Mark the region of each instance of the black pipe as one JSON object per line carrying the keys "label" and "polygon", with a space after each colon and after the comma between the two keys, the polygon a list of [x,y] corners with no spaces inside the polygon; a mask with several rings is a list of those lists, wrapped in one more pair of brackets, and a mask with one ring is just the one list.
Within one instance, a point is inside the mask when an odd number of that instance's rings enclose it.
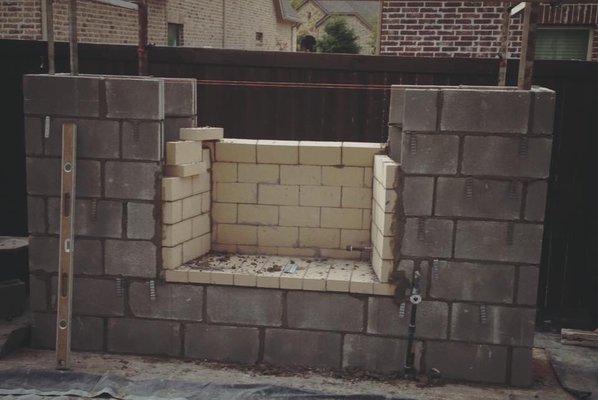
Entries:
{"label": "black pipe", "polygon": [[421,297],[419,293],[420,283],[420,273],[416,270],[414,273],[413,283],[411,293],[409,300],[411,304],[410,322],[408,330],[408,338],[404,370],[404,377],[407,379],[416,379],[417,375],[417,371],[415,367],[415,353],[413,347],[415,339],[417,309],[417,305],[421,302]]}

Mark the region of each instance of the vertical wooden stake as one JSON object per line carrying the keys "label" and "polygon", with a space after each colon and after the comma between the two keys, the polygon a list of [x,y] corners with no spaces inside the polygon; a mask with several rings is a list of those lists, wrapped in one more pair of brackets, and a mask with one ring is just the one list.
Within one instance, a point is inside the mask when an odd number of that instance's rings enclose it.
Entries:
{"label": "vertical wooden stake", "polygon": [[53,0],[44,0],[46,5],[46,28],[48,52],[48,70],[49,74],[55,74],[55,47],[54,40],[53,17]]}
{"label": "vertical wooden stake", "polygon": [[508,48],[509,36],[510,14],[510,10],[509,3],[504,2],[503,5],[502,21],[501,30],[501,42],[499,54],[499,67],[498,86],[506,86],[506,80],[508,61]]}
{"label": "vertical wooden stake", "polygon": [[148,76],[148,58],[147,53],[148,31],[148,6],[146,0],[139,0],[137,4],[138,6],[138,75],[143,76]]}
{"label": "vertical wooden stake", "polygon": [[70,60],[70,67],[71,75],[78,75],[79,71],[78,60],[78,50],[77,27],[77,0],[69,0],[69,38]]}
{"label": "vertical wooden stake", "polygon": [[71,326],[73,283],[73,264],[74,242],[73,226],[75,217],[74,213],[76,181],[76,125],[72,123],[65,123],[62,127],[62,153],[61,176],[61,195],[59,257],[57,305],[56,348],[56,369],[70,369]]}
{"label": "vertical wooden stake", "polygon": [[518,85],[519,89],[527,90],[531,89],[533,76],[533,69],[535,53],[535,46],[536,26],[538,18],[539,8],[539,4],[536,2],[527,1],[526,3],[523,20],[523,27],[521,51],[518,74]]}

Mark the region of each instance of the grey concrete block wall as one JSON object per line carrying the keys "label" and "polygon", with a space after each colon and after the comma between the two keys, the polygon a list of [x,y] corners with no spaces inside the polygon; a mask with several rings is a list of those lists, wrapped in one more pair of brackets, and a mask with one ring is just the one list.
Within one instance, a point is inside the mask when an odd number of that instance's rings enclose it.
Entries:
{"label": "grey concrete block wall", "polygon": [[[531,383],[528,349],[532,346],[538,273],[542,246],[543,222],[551,154],[555,94],[541,87],[526,91],[514,88],[480,87],[394,86],[391,91],[389,122],[393,137],[388,153],[401,164],[400,171],[402,186],[398,188],[398,230],[403,236],[397,250],[399,260],[412,260],[422,273],[422,289],[424,301],[447,305],[449,319],[445,337],[424,337],[424,368],[451,369],[443,375],[451,378],[526,385]],[[392,309],[370,302],[367,328],[372,332],[405,332],[405,325],[381,317]],[[506,373],[516,369],[527,372],[517,377]],[[452,354],[459,361],[447,363]],[[419,320],[415,331],[421,331]]]}

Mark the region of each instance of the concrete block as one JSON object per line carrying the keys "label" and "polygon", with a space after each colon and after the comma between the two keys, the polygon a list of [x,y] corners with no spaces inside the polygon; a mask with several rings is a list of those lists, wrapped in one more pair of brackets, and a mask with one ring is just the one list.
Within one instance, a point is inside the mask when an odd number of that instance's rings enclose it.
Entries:
{"label": "concrete block", "polygon": [[246,364],[254,364],[258,361],[259,349],[259,332],[257,328],[229,326],[222,326],[202,324],[186,324],[185,328],[185,357],[203,359],[213,361]]}
{"label": "concrete block", "polygon": [[265,226],[260,226],[258,229],[258,245],[265,247],[271,246],[292,247],[297,247],[299,238],[299,229],[295,227]]}
{"label": "concrete block", "polygon": [[389,124],[398,124],[402,125],[403,121],[404,100],[405,94],[405,87],[391,86],[389,106]]}
{"label": "concrete block", "polygon": [[555,110],[556,96],[554,91],[542,88],[541,90],[535,89],[531,92],[534,97],[534,103],[532,116],[531,133],[534,134],[549,135],[553,133],[553,128],[555,115]]}
{"label": "concrete block", "polygon": [[238,163],[238,182],[268,183],[279,183],[279,177],[280,173],[278,165],[268,164],[258,164]]}
{"label": "concrete block", "polygon": [[404,178],[402,193],[402,201],[405,215],[411,216],[418,215],[427,216],[432,214],[432,204],[434,200],[434,178],[430,177],[419,177],[409,176]]}
{"label": "concrete block", "polygon": [[344,336],[343,351],[343,359],[342,364],[343,368],[349,368],[363,370],[385,374],[395,373],[401,371],[405,365],[406,349],[406,341],[401,339],[377,337],[362,335],[348,334]]}
{"label": "concrete block", "polygon": [[[178,356],[181,354],[181,330],[180,323],[167,321],[149,320],[121,318],[112,318],[108,320],[107,350],[111,352],[146,355],[155,355]],[[143,331],[143,340],[139,340],[139,333]]]}
{"label": "concrete block", "polygon": [[217,127],[193,127],[189,128],[181,128],[180,133],[180,139],[183,140],[206,141],[211,141],[223,139],[223,128]]}
{"label": "concrete block", "polygon": [[539,263],[541,252],[543,226],[539,224],[522,224],[518,223],[512,224],[499,222],[481,221],[458,221],[457,226],[455,256],[459,258],[528,263]]}
{"label": "concrete block", "polygon": [[259,184],[258,191],[259,204],[278,205],[299,205],[299,186],[298,186],[267,184]]}
{"label": "concrete block", "polygon": [[137,277],[152,278],[156,276],[157,266],[157,254],[156,247],[151,241],[135,241],[107,240],[105,244],[105,252],[104,256],[106,273],[110,275],[120,275]]}
{"label": "concrete block", "polygon": [[[25,114],[62,115],[77,117],[98,117],[100,105],[99,96],[99,84],[100,78],[96,76],[46,75],[26,75],[23,79],[23,88],[24,110]],[[60,93],[66,94],[57,96]]]}
{"label": "concrete block", "polygon": [[522,186],[520,182],[467,178],[456,178],[440,177],[437,182],[436,197],[436,207],[435,214],[442,216],[458,216],[497,219],[519,219],[522,193]]}
{"label": "concrete block", "polygon": [[26,155],[43,155],[43,139],[44,120],[39,117],[25,117],[24,134],[25,132],[25,151]]}
{"label": "concrete block", "polygon": [[528,182],[525,206],[525,220],[532,221],[544,221],[545,211],[546,213],[547,189],[547,182],[545,181]]}
{"label": "concrete block", "polygon": [[236,162],[257,163],[256,149],[257,145],[257,140],[239,139],[226,139],[226,138],[216,143],[215,154],[215,161],[220,162]]}
{"label": "concrete block", "polygon": [[27,157],[26,160],[27,182],[27,194],[50,195],[60,195],[60,160],[56,159]]}
{"label": "concrete block", "polygon": [[101,158],[105,159],[118,158],[120,153],[119,149],[120,145],[119,122],[115,121],[97,119],[93,120],[85,119],[51,118],[51,126],[50,137],[45,140],[45,154],[53,156],[61,156],[62,152],[62,127],[64,123],[69,122],[75,123],[77,127],[77,157],[90,158]]}
{"label": "concrete block", "polygon": [[[408,328],[410,321],[411,307],[409,303],[406,304],[405,316],[401,318],[399,315],[399,306],[395,303],[393,298],[387,297],[370,297],[368,301],[368,319],[367,332],[371,334],[391,336],[406,336],[408,332]],[[418,305],[416,317],[416,337],[428,339],[443,339],[447,337],[448,317],[449,307],[447,303],[434,301],[423,301]]]}
{"label": "concrete block", "polygon": [[452,220],[436,219],[407,218],[405,225],[405,233],[401,245],[401,254],[408,256],[425,257],[451,257],[452,253],[453,235],[453,224]]}
{"label": "concrete block", "polygon": [[156,232],[156,221],[154,218],[154,205],[149,203],[137,203],[129,202],[127,205],[127,237],[135,239],[149,239],[153,238]]}
{"label": "concrete block", "polygon": [[156,283],[156,298],[151,300],[149,282],[144,282],[131,282],[129,289],[129,305],[134,316],[144,318],[198,321],[202,321],[203,287],[192,285],[184,285],[164,283]]}
{"label": "concrete block", "polygon": [[237,204],[231,203],[214,203],[212,207],[212,214],[211,214],[213,222],[218,223],[228,223],[233,224],[237,222]]}
{"label": "concrete block", "polygon": [[90,239],[76,238],[75,243],[75,251],[73,260],[74,266],[74,270],[76,274],[93,275],[101,275],[104,273],[103,264],[103,259],[102,255],[103,251],[101,241],[96,239]]}
{"label": "concrete block", "polygon": [[459,147],[459,137],[454,135],[435,135],[413,134],[404,134],[403,138],[401,154],[402,160],[402,168],[405,173],[422,174],[455,174],[457,170]]}
{"label": "concrete block", "polygon": [[404,107],[402,119],[403,127],[403,132],[435,132],[437,123],[439,89],[430,89],[406,88],[404,92]]}
{"label": "concrete block", "polygon": [[321,227],[326,228],[360,229],[362,225],[362,213],[360,209],[346,208],[334,208],[322,207],[321,212]]}
{"label": "concrete block", "polygon": [[196,83],[195,79],[164,79],[164,99],[165,115],[172,116],[185,116],[194,115],[197,113],[196,106]]}
{"label": "concrete block", "polygon": [[331,186],[301,186],[299,192],[299,204],[302,206],[314,206],[337,207],[341,207],[341,187]]}
{"label": "concrete block", "polygon": [[388,125],[388,154],[390,158],[394,161],[398,163],[402,163],[402,146],[403,134],[402,127],[392,125]]}
{"label": "concrete block", "polygon": [[167,201],[173,201],[181,199],[189,196],[193,193],[192,178],[170,177],[166,177],[162,179],[162,200]]}
{"label": "concrete block", "polygon": [[31,236],[29,240],[29,270],[32,271],[42,270],[48,272],[53,272],[57,271],[58,259],[58,247],[59,245],[58,238],[54,237]]}
{"label": "concrete block", "polygon": [[222,244],[258,245],[257,230],[257,226],[243,225],[238,225],[218,224],[216,232],[216,242]]}
{"label": "concrete block", "polygon": [[[122,234],[122,218],[123,208],[121,202],[98,200],[94,206],[93,201],[89,200],[77,200],[75,207],[75,231],[77,235],[101,237],[110,237],[119,238]],[[50,230],[58,232],[59,222],[59,199],[48,203]]]}
{"label": "concrete block", "polygon": [[507,348],[498,346],[441,341],[442,342],[430,342],[426,342],[425,357],[425,364],[427,369],[437,368],[445,378],[490,383],[506,383],[507,357]]}
{"label": "concrete block", "polygon": [[340,186],[361,187],[365,186],[364,173],[365,168],[361,167],[336,167],[324,166],[322,169],[322,184],[329,186]]}
{"label": "concrete block", "polygon": [[364,313],[364,307],[363,300],[352,295],[325,293],[292,291],[287,294],[287,319],[289,327],[294,328],[357,332],[363,331]]}
{"label": "concrete block", "polygon": [[[74,316],[73,315],[72,320],[71,346],[74,351],[102,351],[104,343],[103,332],[103,318]],[[31,338],[32,346],[36,348],[43,348],[54,349],[56,340],[56,315],[53,313],[33,313],[33,324],[31,332]]]}
{"label": "concrete block", "polygon": [[532,385],[533,381],[533,357],[532,353],[533,349],[517,347],[512,350],[510,377],[510,384],[519,387],[528,387]]}
{"label": "concrete block", "polygon": [[517,296],[517,303],[525,305],[535,306],[537,302],[537,293],[539,277],[539,268],[534,266],[519,266],[519,276]]}
{"label": "concrete block", "polygon": [[372,202],[372,189],[370,188],[346,187],[342,187],[341,207],[347,207],[364,208],[368,209],[371,208]]}
{"label": "concrete block", "polygon": [[192,221],[188,219],[172,225],[163,225],[162,230],[162,245],[171,247],[184,242],[192,238]]}
{"label": "concrete block", "polygon": [[350,142],[342,142],[342,164],[346,166],[353,166],[372,167],[374,156],[382,152],[384,148],[384,144],[380,143]]}
{"label": "concrete block", "polygon": [[110,118],[160,120],[164,119],[164,81],[157,79],[146,78],[142,79],[120,78],[113,79],[109,78],[105,80],[106,116]]}
{"label": "concrete block", "polygon": [[276,206],[261,205],[239,204],[238,207],[238,222],[242,224],[259,225],[277,225],[278,221],[278,207]]}
{"label": "concrete block", "polygon": [[229,323],[245,325],[250,325],[281,326],[282,322],[283,305],[282,300],[282,292],[264,289],[246,288],[215,286],[207,286],[207,319],[209,322],[222,323]]}
{"label": "concrete block", "polygon": [[44,198],[39,197],[27,196],[27,211],[28,233],[46,233],[46,203]]}
{"label": "concrete block", "polygon": [[152,163],[124,162],[106,162],[105,169],[105,192],[107,197],[131,199],[153,200],[156,195],[156,184],[159,174],[159,165]]}
{"label": "concrete block", "polygon": [[238,164],[236,163],[214,162],[212,170],[212,177],[215,182],[237,182],[237,170]]}
{"label": "concrete block", "polygon": [[48,291],[48,284],[46,279],[44,275],[40,274],[30,274],[29,285],[29,301],[30,307],[32,311],[47,311],[49,302],[48,301],[49,296]]}
{"label": "concrete block", "polygon": [[[214,186],[213,198],[215,202],[238,203],[257,203],[258,195],[258,188],[256,183],[217,183]],[[261,191],[262,185],[261,184],[260,189]]]}
{"label": "concrete block", "polygon": [[[122,316],[124,313],[124,298],[120,297],[116,294],[116,285],[114,279],[106,279],[86,277],[77,277],[74,282],[73,301],[73,314],[78,315],[109,316]],[[52,279],[52,294],[57,293],[57,280],[55,276]],[[55,311],[56,305],[56,296],[52,295],[52,306]]]}
{"label": "concrete block", "polygon": [[442,109],[440,126],[442,131],[463,132],[498,133],[527,133],[531,98],[529,91],[517,90],[471,90],[460,88],[450,89],[442,89]]}
{"label": "concrete block", "polygon": [[490,305],[485,305],[487,318],[483,319],[481,305],[465,303],[453,303],[451,323],[451,338],[455,340],[481,343],[498,344],[518,346],[532,346],[535,326],[535,310],[528,308],[515,308]]}
{"label": "concrete block", "polygon": [[547,178],[549,174],[552,140],[544,138],[537,138],[481,137],[469,136],[465,138],[461,171],[465,174],[478,175],[511,176],[531,178]]}
{"label": "concrete block", "polygon": [[163,124],[164,128],[164,141],[175,141],[180,139],[180,130],[186,128],[195,126],[197,122],[197,118],[193,116],[187,116],[185,117],[166,117]]}
{"label": "concrete block", "polygon": [[299,146],[299,164],[316,165],[341,165],[341,156],[342,142],[311,141],[300,141]]}
{"label": "concrete block", "polygon": [[122,121],[122,155],[123,159],[160,161],[161,141],[161,132],[163,128],[162,123],[158,122],[136,121]]}
{"label": "concrete block", "polygon": [[338,248],[340,243],[340,229],[324,228],[319,228],[301,227],[299,230],[299,245],[302,247],[327,248]]}
{"label": "concrete block", "polygon": [[300,165],[282,165],[280,168],[280,183],[286,185],[320,185],[322,181],[322,166]]}
{"label": "concrete block", "polygon": [[266,140],[257,140],[257,162],[267,164],[299,164],[299,141]]}
{"label": "concrete block", "polygon": [[191,141],[173,141],[171,142],[166,142],[166,163],[170,165],[178,165],[192,163],[199,163],[203,160],[202,147],[201,142]]}
{"label": "concrete block", "polygon": [[512,303],[515,271],[513,266],[505,265],[493,265],[435,260],[432,264],[430,297],[449,300],[482,302],[489,303]]}
{"label": "concrete block", "polygon": [[279,206],[279,219],[278,224],[282,226],[316,227],[320,226],[320,207],[309,207],[287,206]]}
{"label": "concrete block", "polygon": [[303,366],[339,369],[341,364],[341,336],[339,333],[323,332],[301,331],[282,329],[266,329],[264,347],[264,356],[263,361],[268,364],[284,366]]}

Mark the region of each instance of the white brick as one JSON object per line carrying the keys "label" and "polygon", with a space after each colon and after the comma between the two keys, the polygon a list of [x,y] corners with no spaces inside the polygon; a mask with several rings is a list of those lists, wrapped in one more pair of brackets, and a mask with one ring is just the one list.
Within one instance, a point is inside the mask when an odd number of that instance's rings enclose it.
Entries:
{"label": "white brick", "polygon": [[201,207],[202,195],[195,195],[189,197],[182,200],[182,215],[183,219],[187,219],[195,216],[201,214]]}
{"label": "white brick", "polygon": [[320,255],[325,258],[336,259],[353,259],[355,260],[361,258],[361,253],[357,251],[348,251],[344,249],[335,249],[320,249]]}
{"label": "white brick", "polygon": [[204,270],[190,269],[188,273],[188,278],[190,283],[203,283],[207,284],[211,283],[210,272],[209,270]]}
{"label": "white brick", "polygon": [[297,227],[262,226],[258,227],[258,246],[272,246],[295,247],[297,246],[299,235]]}
{"label": "white brick", "polygon": [[300,186],[300,197],[299,204],[302,206],[317,206],[340,207],[341,203],[341,187],[327,186]]}
{"label": "white brick", "polygon": [[216,183],[214,186],[214,201],[218,202],[241,203],[257,203],[257,184],[253,183]]}
{"label": "white brick", "polygon": [[167,282],[186,283],[188,282],[188,268],[177,268],[179,269],[169,270],[165,270],[164,273],[165,281]]}
{"label": "white brick", "polygon": [[257,140],[239,139],[224,139],[215,144],[216,161],[221,162],[237,162],[256,163],[256,150]]}
{"label": "white brick", "polygon": [[370,189],[373,185],[373,168],[371,167],[368,167],[364,168],[364,187],[370,187]]}
{"label": "white brick", "polygon": [[384,145],[380,143],[372,143],[350,142],[342,142],[342,165],[371,167],[373,164],[374,155],[383,151]]}
{"label": "white brick", "polygon": [[192,177],[192,181],[193,193],[195,194],[208,192],[211,188],[211,175],[208,173],[203,173]]}
{"label": "white brick", "polygon": [[262,140],[258,140],[257,145],[257,163],[276,164],[298,164],[298,151],[299,141]]}
{"label": "white brick", "polygon": [[283,256],[288,256],[309,257],[313,257],[317,255],[317,251],[316,249],[306,248],[296,248],[282,247],[278,247],[278,255]]}
{"label": "white brick", "polygon": [[297,205],[299,202],[299,186],[280,185],[268,184],[259,184],[259,204],[282,205]]}
{"label": "white brick", "polygon": [[320,207],[310,207],[288,206],[280,206],[279,213],[279,225],[284,226],[320,227]]}
{"label": "white brick", "polygon": [[[362,209],[363,214],[362,221],[362,229],[370,229],[372,221],[372,213],[370,209],[364,209],[363,211]],[[203,204],[202,202],[202,206],[203,208]]]}
{"label": "white brick", "polygon": [[387,189],[395,188],[397,185],[397,178],[398,174],[399,164],[395,162],[389,157],[385,155],[375,155],[374,170],[374,175],[377,180]]}
{"label": "white brick", "polygon": [[364,168],[358,167],[332,167],[326,166],[322,168],[322,181],[323,185],[334,186],[341,186],[364,187]]}
{"label": "white brick", "polygon": [[372,194],[372,188],[367,188],[343,187],[342,190],[342,207],[371,208]]}
{"label": "white brick", "polygon": [[223,128],[217,127],[196,127],[192,128],[181,128],[179,137],[183,140],[203,141],[218,140],[223,139]]}
{"label": "white brick", "polygon": [[288,185],[320,185],[322,181],[322,167],[318,166],[298,165],[282,165],[280,168],[280,183]]}
{"label": "white brick", "polygon": [[318,165],[337,165],[341,164],[341,142],[311,141],[301,141],[299,144],[299,164]]}
{"label": "white brick", "polygon": [[204,214],[196,216],[192,220],[192,234],[193,238],[204,235],[210,232],[210,218],[209,214]]}
{"label": "white brick", "polygon": [[206,165],[206,169],[210,169],[212,165],[212,153],[210,149],[211,148],[203,148],[202,152],[203,156],[203,161]]}
{"label": "white brick", "polygon": [[166,163],[170,165],[176,165],[194,163],[198,163],[203,160],[202,147],[201,142],[189,141],[178,141],[174,142],[166,142]]}
{"label": "white brick", "polygon": [[326,291],[345,292],[349,292],[350,279],[352,272],[353,263],[348,263],[335,263],[329,271],[326,283]]}
{"label": "white brick", "polygon": [[374,201],[374,207],[372,211],[373,217],[372,219],[373,225],[377,227],[385,236],[391,236],[395,234],[395,230],[396,220],[395,222],[396,215],[393,213],[385,213],[381,207],[376,203]]}
{"label": "white brick", "polygon": [[330,248],[338,248],[340,244],[340,229],[322,228],[315,228],[301,227],[299,230],[299,243],[301,247]]}
{"label": "white brick", "polygon": [[370,245],[370,229],[361,229],[357,230],[351,229],[341,229],[341,235],[340,248],[344,250],[347,246],[364,247]]}
{"label": "white brick", "polygon": [[238,204],[238,221],[240,224],[263,225],[274,225],[278,224],[278,207],[269,205],[260,205]]}
{"label": "white brick", "polygon": [[219,224],[217,227],[217,242],[223,244],[257,245],[257,226],[241,225],[237,225]]}
{"label": "white brick", "polygon": [[182,245],[178,245],[173,247],[162,247],[162,259],[163,267],[169,269],[177,268],[179,266],[183,263],[182,258]]}
{"label": "white brick", "polygon": [[258,164],[238,163],[238,181],[241,182],[264,183],[279,183],[279,166],[271,164]]}
{"label": "white brick", "polygon": [[162,179],[162,200],[168,201],[172,201],[181,199],[190,196],[192,193],[192,178],[168,177]]}
{"label": "white brick", "polygon": [[392,189],[385,189],[381,183],[374,179],[373,196],[376,203],[386,212],[392,212],[395,210],[397,199],[397,193]]}
{"label": "white brick", "polygon": [[327,265],[317,262],[310,264],[304,276],[302,288],[303,290],[324,291],[326,286],[326,280],[328,273],[330,269],[330,265]]}
{"label": "white brick", "polygon": [[393,260],[395,257],[394,249],[395,245],[395,236],[383,236],[382,232],[377,229],[373,229],[371,235],[372,239],[372,243],[380,257],[385,260]]}
{"label": "white brick", "polygon": [[237,223],[237,208],[239,206],[235,203],[218,203],[214,202],[212,206],[212,218],[215,223]]}
{"label": "white brick", "polygon": [[321,227],[332,228],[360,229],[362,225],[362,209],[336,208],[331,208],[323,207],[321,210]]}
{"label": "white brick", "polygon": [[162,229],[163,235],[163,240],[162,242],[163,246],[167,246],[171,247],[184,242],[192,238],[192,227],[191,220],[184,220],[178,223],[170,225],[163,225]]}
{"label": "white brick", "polygon": [[211,209],[211,201],[212,203],[211,196],[211,192],[208,191],[201,194],[202,198],[202,213],[206,213],[210,211]]}
{"label": "white brick", "polygon": [[212,170],[212,175],[215,182],[237,182],[237,169],[238,163],[218,162],[214,162]]}
{"label": "white brick", "polygon": [[163,202],[162,211],[162,222],[168,224],[173,224],[182,220],[183,218],[183,201],[181,200],[171,202]]}
{"label": "white brick", "polygon": [[[383,283],[388,282],[393,268],[393,260],[385,260],[380,256],[375,248],[374,248],[372,252],[372,267],[375,273],[379,280]],[[376,288],[373,289],[376,290]]]}
{"label": "white brick", "polygon": [[205,162],[200,162],[198,163],[194,163],[175,165],[166,165],[164,168],[165,175],[171,177],[190,177],[195,175],[202,174],[207,172],[207,166]]}

